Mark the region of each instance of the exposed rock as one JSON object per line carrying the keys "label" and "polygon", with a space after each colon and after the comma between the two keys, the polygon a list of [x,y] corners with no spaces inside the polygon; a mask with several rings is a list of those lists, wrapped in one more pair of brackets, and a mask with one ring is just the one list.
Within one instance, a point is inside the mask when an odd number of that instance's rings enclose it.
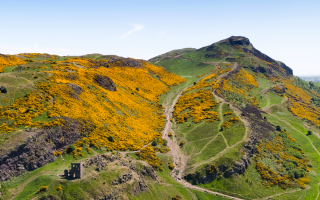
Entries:
{"label": "exposed rock", "polygon": [[92,67],[94,68],[103,67],[109,68],[110,67],[107,61],[103,60],[89,60],[89,62],[90,62]]}
{"label": "exposed rock", "polygon": [[68,83],[67,86],[72,90],[68,91],[71,97],[75,99],[79,99],[79,96],[83,90],[82,88],[77,85],[72,83]]}
{"label": "exposed rock", "polygon": [[[60,149],[65,147],[77,141],[80,137],[80,133],[82,128],[82,124],[75,120],[68,118],[63,118],[65,122],[64,126],[62,126],[40,130],[32,137],[27,139],[25,143],[18,146],[0,157],[0,181],[4,181],[8,179],[13,176],[17,176],[21,174],[26,170],[30,171],[36,169],[45,165],[57,159],[56,158],[53,153],[56,149]],[[65,139],[62,143],[61,139],[64,135]]]}
{"label": "exposed rock", "polygon": [[77,74],[75,73],[71,73],[67,75],[66,78],[72,80],[77,80],[78,78]]}
{"label": "exposed rock", "polygon": [[97,166],[97,170],[100,171],[106,167],[108,162],[107,163],[106,157],[105,157],[98,155],[99,156],[95,156],[85,161],[83,165],[84,167],[88,167],[94,164]]}
{"label": "exposed rock", "polygon": [[240,36],[232,36],[227,39],[228,41],[229,39],[230,44],[234,46],[235,45],[250,45],[250,42],[248,38]]}
{"label": "exposed rock", "polygon": [[116,59],[110,62],[112,64],[114,65],[112,66],[121,67],[140,67],[141,65],[142,64],[138,61],[134,59],[128,58],[119,58],[121,59]]}
{"label": "exposed rock", "polygon": [[293,71],[290,67],[286,66],[283,62],[279,62],[280,67],[281,67],[287,71],[289,73],[287,74],[293,75]]}
{"label": "exposed rock", "polygon": [[95,79],[95,80],[99,86],[110,91],[116,91],[116,87],[114,83],[111,78],[102,75],[96,74]]}
{"label": "exposed rock", "polygon": [[147,189],[147,185],[141,180],[139,180],[139,181],[135,183],[135,185],[132,190],[132,195],[134,196],[138,195],[141,191],[146,191]]}
{"label": "exposed rock", "polygon": [[133,174],[130,173],[126,174],[120,175],[120,177],[112,182],[111,185],[118,185],[126,182],[132,179],[132,175]]}
{"label": "exposed rock", "polygon": [[110,192],[110,193],[105,195],[104,198],[104,200],[114,200],[118,199],[118,195],[116,191],[114,191]]}
{"label": "exposed rock", "polygon": [[145,169],[141,172],[143,175],[147,175],[151,177],[153,180],[157,180],[158,178],[157,174],[153,168],[150,166],[149,165],[145,166]]}

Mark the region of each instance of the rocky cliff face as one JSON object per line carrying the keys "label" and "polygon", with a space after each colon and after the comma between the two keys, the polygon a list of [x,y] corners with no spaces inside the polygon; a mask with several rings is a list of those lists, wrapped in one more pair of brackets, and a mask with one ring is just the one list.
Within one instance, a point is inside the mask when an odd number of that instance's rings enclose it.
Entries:
{"label": "rocky cliff face", "polygon": [[[65,147],[73,143],[80,138],[80,131],[83,126],[78,121],[64,118],[65,122],[64,126],[55,127],[41,130],[38,130],[36,134],[29,138],[24,143],[17,146],[10,151],[0,157],[0,181],[4,181],[9,179],[13,176],[17,176],[21,174],[25,171],[30,171],[36,169],[56,160],[56,156],[52,153],[58,149],[66,148]],[[66,139],[61,140],[63,136]]]}
{"label": "rocky cliff face", "polygon": [[[292,70],[292,69],[284,64],[285,63],[279,62],[279,63],[267,55],[261,52],[255,48],[253,46],[250,42],[248,38],[240,36],[233,36],[228,38],[225,40],[229,41],[230,45],[234,47],[237,46],[241,46],[243,51],[247,53],[247,52],[252,54],[258,58],[262,60],[266,61],[273,64],[274,65],[269,65],[270,68],[280,73],[283,73],[276,67],[278,67],[282,68],[286,70],[286,75],[293,75]],[[251,47],[249,48],[253,50],[250,50],[245,47]],[[269,74],[272,75],[271,71]]]}

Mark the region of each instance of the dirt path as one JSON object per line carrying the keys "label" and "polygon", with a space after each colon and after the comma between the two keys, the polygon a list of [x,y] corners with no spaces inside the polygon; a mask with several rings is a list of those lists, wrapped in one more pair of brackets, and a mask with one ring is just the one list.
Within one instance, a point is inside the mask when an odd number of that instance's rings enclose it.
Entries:
{"label": "dirt path", "polygon": [[23,190],[25,186],[33,180],[40,176],[41,175],[43,174],[41,173],[40,173],[36,175],[24,182],[16,188],[9,189],[9,190],[12,194],[13,196],[9,199],[11,200],[15,199],[18,194]]}
{"label": "dirt path", "polygon": [[[219,131],[218,135],[221,134],[221,135],[223,138],[227,147],[228,149],[229,147],[228,143],[223,133],[221,132],[220,132],[220,128],[224,121],[223,120],[223,111],[222,113],[223,108],[222,107],[224,103],[221,102],[219,108],[220,122],[220,123],[218,127],[219,130],[217,131]],[[206,145],[207,146],[211,141]]]}
{"label": "dirt path", "polygon": [[280,195],[292,193],[303,190],[305,191],[311,188],[311,186],[307,186],[306,189],[299,189],[288,191],[281,193],[276,194],[271,196],[266,197],[257,199],[258,200],[265,200],[270,199],[274,197],[280,196]]}
{"label": "dirt path", "polygon": [[[213,137],[214,138],[210,140],[201,150],[202,151],[198,151],[200,152],[193,154],[196,155],[203,153],[202,152],[207,146],[209,144],[216,139],[219,135],[218,133],[217,135]],[[196,143],[198,141],[197,139]],[[226,141],[225,140],[225,142],[226,142]]]}
{"label": "dirt path", "polygon": [[[175,134],[172,130],[172,124],[171,120],[172,118],[172,114],[175,105],[181,95],[183,91],[187,89],[189,87],[187,87],[181,91],[176,97],[173,101],[174,102],[170,105],[167,103],[165,104],[165,111],[164,113],[166,117],[167,121],[165,128],[163,132],[162,137],[168,141],[168,146],[171,150],[171,152],[173,156],[175,168],[172,172],[172,175],[176,180],[179,179],[181,180],[181,173],[182,175],[186,165],[186,160],[187,162],[186,156],[182,154],[178,145],[175,140]],[[170,131],[174,133],[173,140],[171,140],[168,135]],[[167,98],[167,102],[171,99],[172,98],[168,96]],[[177,176],[176,174],[177,170],[179,170],[179,174]]]}

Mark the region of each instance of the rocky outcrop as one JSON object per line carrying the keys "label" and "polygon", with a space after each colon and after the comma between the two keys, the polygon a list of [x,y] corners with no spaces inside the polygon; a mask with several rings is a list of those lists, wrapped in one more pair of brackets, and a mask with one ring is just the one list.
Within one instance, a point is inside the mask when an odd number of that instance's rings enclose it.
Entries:
{"label": "rocky outcrop", "polygon": [[[91,157],[91,158],[86,160],[83,165],[84,167],[88,167],[92,165],[96,165],[96,167],[97,171],[101,171],[102,170],[107,166],[109,160],[110,161],[111,159],[111,162],[115,160],[111,155],[110,158],[104,155],[100,156],[100,155],[97,156]],[[108,160],[106,159],[107,157],[108,159]]]}
{"label": "rocky outcrop", "polygon": [[121,67],[140,67],[141,65],[142,64],[138,61],[134,59],[128,58],[119,58],[121,59],[116,59],[112,61],[110,61],[110,64],[114,65],[112,66]]}
{"label": "rocky outcrop", "polygon": [[293,70],[282,62],[279,62],[280,67],[281,67],[287,71],[289,73],[287,74],[293,75]]}
{"label": "rocky outcrop", "polygon": [[140,180],[136,182],[134,187],[133,188],[131,192],[133,196],[137,196],[140,192],[145,191],[146,191],[148,187],[147,186],[144,182],[143,180]]}
{"label": "rocky outcrop", "polygon": [[145,168],[141,173],[146,176],[146,175],[150,176],[153,180],[157,180],[158,178],[157,174],[153,168],[151,166],[147,165],[146,167],[145,165]]}
{"label": "rocky outcrop", "polygon": [[111,78],[102,75],[96,74],[95,79],[94,79],[99,86],[107,90],[112,91],[116,91],[116,87],[114,83]]}
{"label": "rocky outcrop", "polygon": [[232,46],[239,45],[250,45],[250,42],[248,38],[240,36],[232,36],[227,39],[230,43]]}
{"label": "rocky outcrop", "polygon": [[[30,138],[29,138],[23,143],[2,155],[1,154],[0,161],[0,181],[4,181],[9,179],[13,176],[17,176],[21,174],[25,171],[30,171],[36,169],[45,165],[57,159],[56,158],[53,153],[56,149],[60,149],[65,147],[73,143],[80,138],[80,132],[83,126],[78,121],[67,118],[64,118],[65,121],[64,126],[62,126],[40,130],[38,130],[36,134]],[[64,141],[61,141],[62,137],[65,137]]]}
{"label": "rocky outcrop", "polygon": [[132,174],[130,173],[126,174],[124,174],[120,175],[120,177],[112,182],[111,185],[118,185],[124,183],[125,183],[130,180],[132,179]]}
{"label": "rocky outcrop", "polygon": [[68,83],[67,86],[72,90],[68,91],[71,97],[75,99],[79,99],[79,96],[83,90],[82,88],[77,85],[72,83]]}
{"label": "rocky outcrop", "polygon": [[91,65],[91,67],[95,68],[102,67],[108,68],[110,67],[107,61],[103,60],[89,60],[89,61]]}
{"label": "rocky outcrop", "polygon": [[103,199],[102,197],[101,200],[114,200],[118,199],[118,193],[115,191],[114,191],[110,192],[110,193],[105,195]]}

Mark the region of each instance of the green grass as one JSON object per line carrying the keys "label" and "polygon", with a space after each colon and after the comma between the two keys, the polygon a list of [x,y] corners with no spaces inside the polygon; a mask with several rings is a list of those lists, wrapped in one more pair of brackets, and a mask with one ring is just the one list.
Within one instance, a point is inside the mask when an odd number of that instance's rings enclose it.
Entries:
{"label": "green grass", "polygon": [[217,43],[201,48],[196,51],[187,53],[182,56],[184,58],[195,61],[202,62],[206,61],[213,62],[217,62],[221,60],[224,60],[226,56],[221,54],[221,50],[222,51],[225,53],[233,54],[233,56],[237,56],[236,55],[232,49],[227,43],[223,42],[224,43]]}
{"label": "green grass", "polygon": [[274,105],[281,104],[282,100],[283,102],[284,97],[282,97],[273,92],[267,92],[268,97],[269,95],[270,101],[270,105]]}
{"label": "green grass", "polygon": [[[232,122],[232,123],[228,128],[224,128],[223,130],[223,134],[227,141],[229,146],[231,146],[242,140],[245,135],[246,129],[243,122],[240,120],[237,122]],[[232,112],[232,114],[230,115],[223,116],[223,122],[229,121],[231,117],[237,117],[231,108],[226,104],[225,103],[222,107],[222,114],[229,112]]]}
{"label": "green grass", "polygon": [[224,140],[221,135],[220,136],[216,136],[218,137],[214,140],[208,143],[206,147],[202,150],[202,153],[192,158],[188,161],[188,163],[193,164],[195,164],[202,161],[205,161],[213,157],[220,152],[226,148],[226,144],[225,144]]}
{"label": "green grass", "polygon": [[[216,121],[216,122],[207,123],[205,122],[189,131],[181,134],[185,135],[186,140],[192,142],[194,142],[201,139],[212,137],[216,136],[218,133],[219,125],[220,121]],[[191,128],[190,126],[189,128]]]}
{"label": "green grass", "polygon": [[148,60],[148,62],[154,65],[155,64],[159,61],[167,57],[176,56],[189,52],[195,51],[197,49],[193,48],[182,48],[184,49],[173,50],[168,52],[152,58]]}
{"label": "green grass", "polygon": [[[267,188],[261,183],[261,179],[260,174],[256,171],[255,166],[255,162],[253,162],[244,174],[239,176],[233,174],[231,177],[227,178],[215,179],[213,182],[205,184],[200,184],[199,186],[213,191],[220,192],[233,196],[246,199],[255,199],[270,196],[274,194],[283,193],[286,191],[277,186],[271,187],[272,188]],[[293,189],[288,189],[289,191]]]}
{"label": "green grass", "polygon": [[[0,93],[0,106],[5,106],[9,105],[19,98],[23,98],[29,93],[34,90],[35,90],[35,86],[34,83],[38,81],[42,80],[47,77],[47,74],[39,72],[34,72],[35,74],[22,72],[12,72],[8,73],[1,73],[0,75],[0,79],[1,85],[7,88],[7,93]],[[33,77],[38,76],[38,79]]]}
{"label": "green grass", "polygon": [[213,65],[196,62],[183,60],[178,58],[172,58],[168,59],[165,59],[156,64],[156,66],[161,66],[163,67],[170,72],[185,78],[190,77],[188,76],[195,77],[206,73],[211,70],[213,71],[215,68],[215,66]]}
{"label": "green grass", "polygon": [[239,121],[231,124],[229,128],[225,129],[224,128],[223,134],[227,141],[229,146],[231,146],[242,140],[245,135],[245,131],[246,131],[245,127],[242,121]]}
{"label": "green grass", "polygon": [[39,191],[40,189],[40,187],[43,186],[52,187],[53,183],[54,176],[43,175],[38,177],[37,177],[24,187],[23,191],[16,196],[15,199],[23,200],[27,200],[33,198],[38,189]]}

